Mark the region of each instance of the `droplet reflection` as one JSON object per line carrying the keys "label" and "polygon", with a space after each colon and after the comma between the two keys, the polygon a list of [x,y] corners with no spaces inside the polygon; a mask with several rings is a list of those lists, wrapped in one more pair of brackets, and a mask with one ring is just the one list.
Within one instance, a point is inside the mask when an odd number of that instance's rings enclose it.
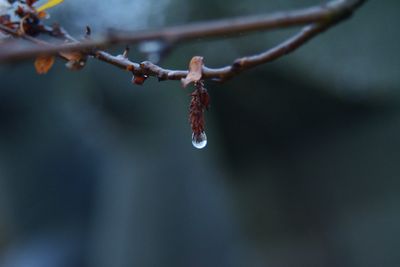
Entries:
{"label": "droplet reflection", "polygon": [[200,149],[204,148],[207,144],[207,137],[205,132],[200,132],[202,133],[198,134],[193,133],[192,136],[192,143],[195,148]]}

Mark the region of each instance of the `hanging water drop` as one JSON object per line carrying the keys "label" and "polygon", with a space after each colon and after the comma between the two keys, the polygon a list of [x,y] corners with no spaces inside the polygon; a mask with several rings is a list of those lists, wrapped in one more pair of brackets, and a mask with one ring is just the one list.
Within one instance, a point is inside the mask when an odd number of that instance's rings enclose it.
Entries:
{"label": "hanging water drop", "polygon": [[207,144],[207,137],[205,132],[204,131],[199,134],[192,133],[192,143],[195,148],[200,149],[204,148]]}

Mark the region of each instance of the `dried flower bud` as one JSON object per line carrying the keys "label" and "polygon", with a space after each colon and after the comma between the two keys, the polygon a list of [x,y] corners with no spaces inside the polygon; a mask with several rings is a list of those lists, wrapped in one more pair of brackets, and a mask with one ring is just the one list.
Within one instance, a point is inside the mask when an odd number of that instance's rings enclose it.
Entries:
{"label": "dried flower bud", "polygon": [[189,108],[189,121],[192,129],[193,135],[192,140],[199,141],[203,139],[205,126],[204,110],[209,108],[209,96],[207,91],[204,87],[204,83],[201,81],[195,82],[196,89],[192,92],[191,96],[191,100]]}
{"label": "dried flower bud", "polygon": [[137,85],[143,85],[145,81],[148,77],[147,75],[133,75],[132,79],[132,83],[133,83]]}

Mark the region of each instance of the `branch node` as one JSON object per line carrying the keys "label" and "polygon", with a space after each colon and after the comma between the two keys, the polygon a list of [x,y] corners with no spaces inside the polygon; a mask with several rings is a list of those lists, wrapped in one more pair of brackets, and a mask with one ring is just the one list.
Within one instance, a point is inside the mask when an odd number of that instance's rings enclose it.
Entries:
{"label": "branch node", "polygon": [[243,68],[245,64],[244,58],[240,58],[235,60],[234,61],[231,66],[231,70],[234,72],[240,72]]}

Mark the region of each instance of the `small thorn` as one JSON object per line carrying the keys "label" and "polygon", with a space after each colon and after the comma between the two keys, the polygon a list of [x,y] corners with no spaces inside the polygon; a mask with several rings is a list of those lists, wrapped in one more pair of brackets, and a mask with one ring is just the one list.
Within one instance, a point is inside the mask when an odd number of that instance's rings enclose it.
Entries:
{"label": "small thorn", "polygon": [[130,50],[129,46],[126,46],[126,47],[124,51],[122,56],[125,58],[128,58],[129,50]]}
{"label": "small thorn", "polygon": [[85,37],[88,38],[91,36],[91,31],[92,33],[90,26],[88,26],[87,24],[86,29]]}

